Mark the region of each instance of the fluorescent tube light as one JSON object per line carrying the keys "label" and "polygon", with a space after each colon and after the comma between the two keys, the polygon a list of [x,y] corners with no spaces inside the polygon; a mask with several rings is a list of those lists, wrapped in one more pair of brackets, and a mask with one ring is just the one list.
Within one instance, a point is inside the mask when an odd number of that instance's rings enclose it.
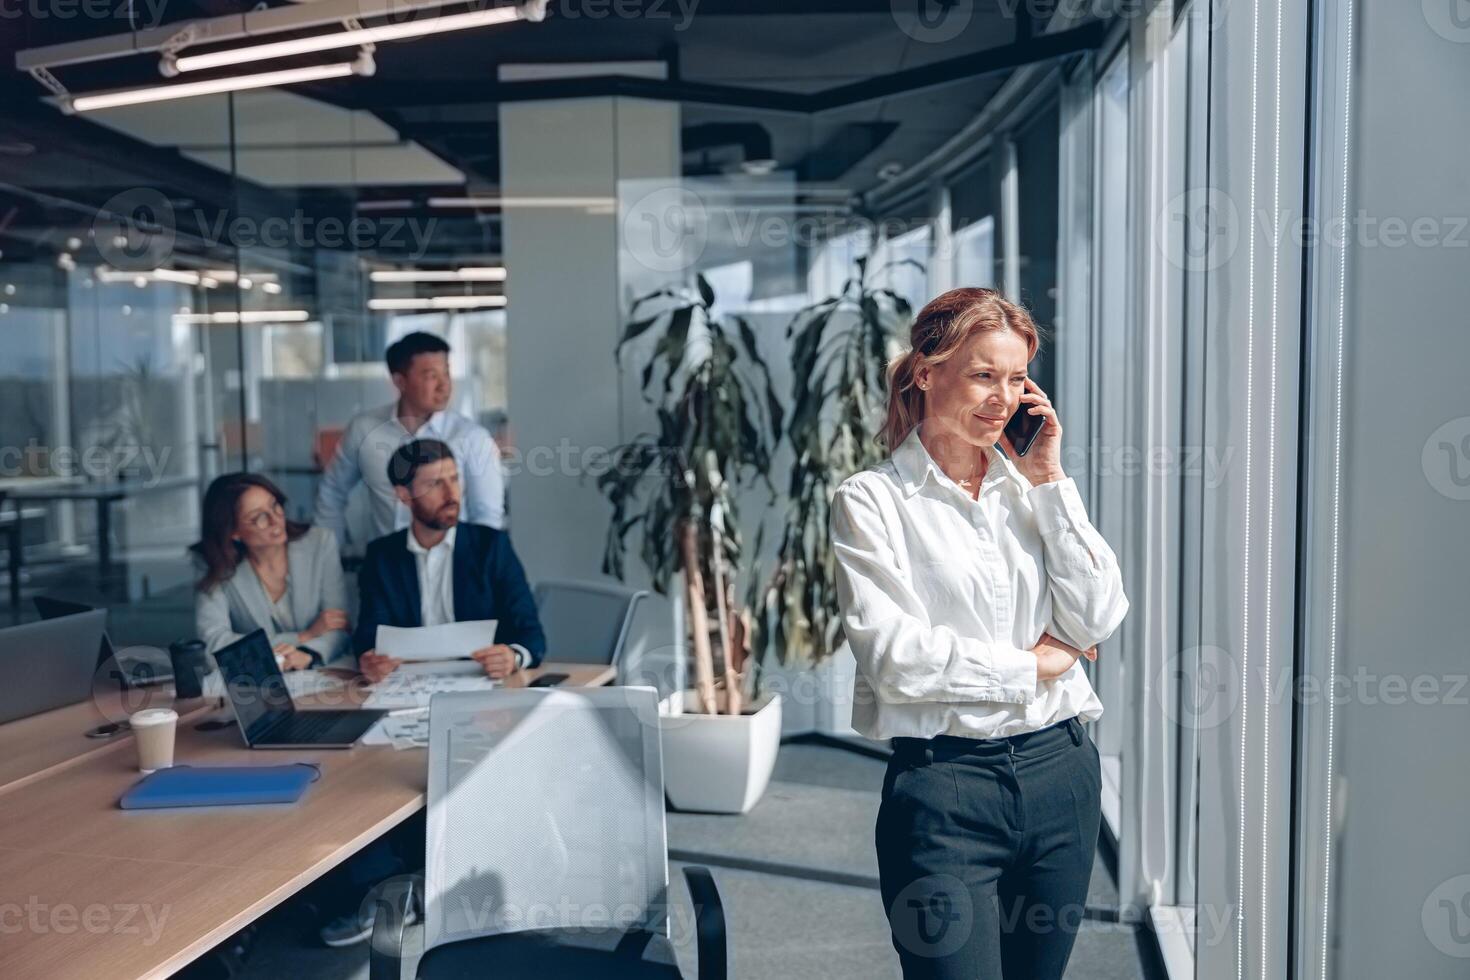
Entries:
{"label": "fluorescent tube light", "polygon": [[179,73],[355,46],[410,38],[504,23],[516,20],[520,15],[518,7],[500,7],[445,16],[429,16],[422,20],[342,31],[332,33],[172,58],[164,57],[164,74]]}
{"label": "fluorescent tube light", "polygon": [[166,282],[215,288],[222,283],[238,283],[241,288],[248,289],[259,283],[267,292],[280,293],[277,273],[251,273],[238,277],[233,269],[208,269],[198,270],[159,268],[148,270],[121,270],[104,266],[96,270],[97,279],[103,283],[146,282]]}
{"label": "fluorescent tube light", "polygon": [[369,310],[382,311],[415,311],[469,309],[502,307],[506,306],[506,297],[499,295],[443,295],[430,297],[392,298],[377,298],[368,300]]}
{"label": "fluorescent tube light", "polygon": [[189,285],[199,285],[202,277],[193,271],[159,268],[141,271],[127,271],[102,267],[96,270],[97,279],[104,283],[137,282],[168,282]]}
{"label": "fluorescent tube light", "polygon": [[496,282],[506,280],[506,270],[502,267],[463,267],[453,270],[430,270],[416,269],[394,270],[375,270],[370,273],[371,282],[426,282],[481,281]]}
{"label": "fluorescent tube light", "polygon": [[610,207],[616,205],[616,199],[610,196],[517,196],[513,197],[495,196],[453,197],[429,197],[427,204],[432,208],[500,208],[523,207]]}
{"label": "fluorescent tube light", "polygon": [[121,90],[73,96],[62,104],[72,112],[80,112],[244,90],[273,87],[348,76],[354,74],[372,74],[372,63],[369,58],[356,61],[337,63],[168,85]]}
{"label": "fluorescent tube light", "polygon": [[229,311],[204,314],[175,314],[174,322],[194,324],[285,323],[306,321],[310,318],[307,310],[283,310],[269,311],[262,310],[241,312]]}
{"label": "fluorescent tube light", "polygon": [[[237,282],[237,272],[233,269],[224,268],[220,269],[204,269],[201,274],[218,282],[229,283]],[[245,272],[241,278],[256,283],[264,283],[277,282],[279,277],[275,273],[263,272]]]}

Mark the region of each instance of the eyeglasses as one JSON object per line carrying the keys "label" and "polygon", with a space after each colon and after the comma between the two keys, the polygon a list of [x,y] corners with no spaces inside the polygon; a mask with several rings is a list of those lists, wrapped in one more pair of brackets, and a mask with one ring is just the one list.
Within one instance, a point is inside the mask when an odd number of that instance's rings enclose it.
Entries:
{"label": "eyeglasses", "polygon": [[269,509],[260,511],[246,519],[256,530],[265,530],[278,520],[284,521],[285,516],[283,507],[278,502]]}

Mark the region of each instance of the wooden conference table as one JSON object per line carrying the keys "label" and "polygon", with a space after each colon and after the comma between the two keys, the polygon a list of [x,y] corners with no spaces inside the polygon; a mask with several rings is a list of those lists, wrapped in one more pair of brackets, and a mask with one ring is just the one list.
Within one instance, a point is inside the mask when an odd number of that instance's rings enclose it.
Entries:
{"label": "wooden conference table", "polygon": [[[138,779],[135,748],[129,734],[104,741],[84,738],[82,732],[117,714],[111,702],[84,702],[0,727],[0,978],[168,977],[425,806],[426,750],[361,745],[349,750],[252,751],[244,748],[236,726],[200,733],[194,726],[216,709],[217,701],[180,702],[176,762],[206,765],[270,765],[296,760],[320,764],[322,777],[296,805],[165,811],[123,811],[116,806],[120,795]],[[508,680],[506,687],[523,686],[544,671],[569,674],[562,686],[598,686],[613,682],[614,667],[547,663]]]}

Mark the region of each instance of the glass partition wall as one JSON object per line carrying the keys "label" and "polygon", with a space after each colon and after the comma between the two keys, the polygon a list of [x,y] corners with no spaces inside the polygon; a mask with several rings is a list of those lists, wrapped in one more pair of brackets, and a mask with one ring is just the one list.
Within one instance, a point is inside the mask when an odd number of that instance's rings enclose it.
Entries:
{"label": "glass partition wall", "polygon": [[[319,478],[344,424],[355,412],[395,398],[382,357],[386,344],[414,329],[442,334],[452,345],[457,408],[504,432],[504,277],[494,225],[471,208],[426,214],[385,196],[395,180],[421,182],[437,163],[446,182],[463,179],[411,144],[390,146],[378,119],[283,91],[263,91],[112,110],[48,122],[46,160],[14,160],[0,193],[15,215],[0,236],[0,323],[6,330],[0,519],[22,544],[6,569],[14,619],[32,617],[30,595],[47,593],[110,606],[120,640],[160,644],[192,632],[193,564],[186,550],[199,536],[199,501],[209,480],[232,469],[264,472],[287,492],[290,517],[309,520]],[[360,500],[348,512],[361,521]]]}

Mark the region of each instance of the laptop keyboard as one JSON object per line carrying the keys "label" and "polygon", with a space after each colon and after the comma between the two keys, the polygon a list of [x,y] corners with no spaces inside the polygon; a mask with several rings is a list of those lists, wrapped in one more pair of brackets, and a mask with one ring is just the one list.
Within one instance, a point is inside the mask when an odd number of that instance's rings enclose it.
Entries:
{"label": "laptop keyboard", "polygon": [[322,739],[339,730],[354,734],[363,730],[353,715],[342,715],[335,712],[299,711],[293,714],[288,722],[268,734],[269,740],[275,742],[296,742]]}

